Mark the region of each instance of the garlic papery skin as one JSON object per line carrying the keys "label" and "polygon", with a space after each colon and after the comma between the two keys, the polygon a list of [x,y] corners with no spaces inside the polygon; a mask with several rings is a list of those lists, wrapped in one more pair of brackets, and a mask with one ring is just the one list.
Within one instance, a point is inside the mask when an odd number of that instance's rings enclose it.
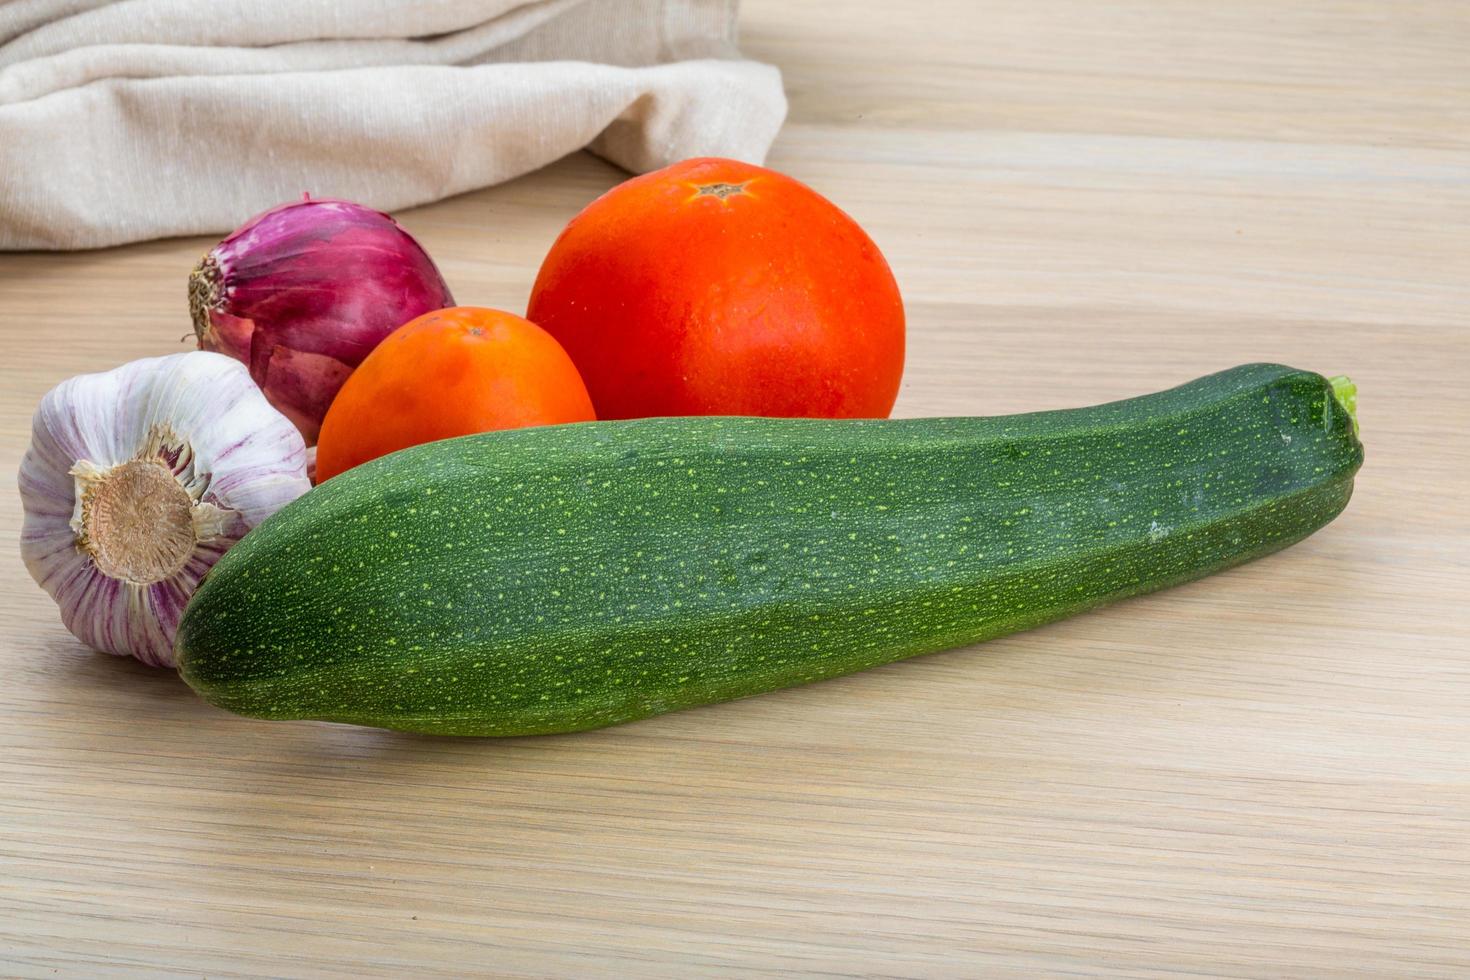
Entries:
{"label": "garlic papery skin", "polygon": [[66,627],[83,643],[108,653],[132,656],[153,666],[174,666],[173,639],[185,605],[213,563],[251,528],[309,489],[304,440],[292,422],[269,404],[242,364],[221,354],[197,351],[131,362],[112,371],[70,378],[46,394],[34,417],[31,445],[20,466],[19,483],[25,513],[21,539],[22,557],[33,578],[55,599]]}

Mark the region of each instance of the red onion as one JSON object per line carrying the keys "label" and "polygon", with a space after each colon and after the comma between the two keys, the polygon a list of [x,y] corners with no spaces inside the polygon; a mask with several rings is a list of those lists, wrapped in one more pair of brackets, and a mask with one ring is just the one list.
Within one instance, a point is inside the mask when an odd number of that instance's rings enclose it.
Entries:
{"label": "red onion", "polygon": [[200,347],[242,360],[270,402],[296,425],[310,446],[315,444],[323,416],[344,380],[380,341],[399,326],[426,312],[454,305],[454,301],[436,266],[418,243],[388,215],[350,202],[306,197],[255,216],[208,252],[189,278],[189,302]]}

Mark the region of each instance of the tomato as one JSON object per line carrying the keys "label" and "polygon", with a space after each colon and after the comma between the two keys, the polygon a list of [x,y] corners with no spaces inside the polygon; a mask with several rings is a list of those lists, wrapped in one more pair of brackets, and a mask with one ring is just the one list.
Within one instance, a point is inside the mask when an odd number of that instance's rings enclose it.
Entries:
{"label": "tomato", "polygon": [[600,418],[718,414],[778,416],[885,417],[898,394],[904,355],[904,312],[897,284],[879,249],[851,218],[809,187],[772,170],[729,159],[691,159],[630,180],[610,190],[573,218],[547,254],[533,288],[527,316],[560,341],[580,369]]}
{"label": "tomato", "polygon": [[379,456],[420,443],[492,430],[593,420],[593,407],[576,367],[555,339],[534,324],[507,312],[471,307],[454,307],[427,313],[403,325],[382,341],[347,379],[325,415],[318,444],[317,479],[324,480]]}

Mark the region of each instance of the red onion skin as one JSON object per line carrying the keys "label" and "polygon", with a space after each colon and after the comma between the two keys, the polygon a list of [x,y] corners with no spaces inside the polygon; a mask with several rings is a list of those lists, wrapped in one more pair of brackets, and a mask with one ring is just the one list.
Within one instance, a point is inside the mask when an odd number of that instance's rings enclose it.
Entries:
{"label": "red onion skin", "polygon": [[455,305],[439,271],[422,247],[388,215],[348,201],[307,198],[271,209],[251,219],[209,251],[191,278],[190,296],[200,348],[229,355],[245,363],[270,402],[299,428],[309,445],[314,445],[327,408],[350,373],[382,339],[402,324],[426,312]]}

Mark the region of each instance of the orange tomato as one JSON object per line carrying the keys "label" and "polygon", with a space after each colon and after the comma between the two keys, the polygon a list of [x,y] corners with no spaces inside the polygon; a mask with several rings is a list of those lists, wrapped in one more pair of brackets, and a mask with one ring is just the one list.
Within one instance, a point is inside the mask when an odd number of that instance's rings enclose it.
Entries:
{"label": "orange tomato", "polygon": [[454,307],[427,313],[405,324],[382,341],[351,374],[332,403],[323,422],[318,445],[317,478],[323,480],[375,458],[420,443],[493,430],[594,420],[595,416],[586,388],[575,366],[557,341],[533,323],[512,314],[484,308]]}
{"label": "orange tomato", "polygon": [[597,199],[571,221],[547,254],[534,285],[527,316],[558,339],[581,370],[600,418],[715,414],[780,416],[881,417],[889,414],[898,392],[904,362],[905,320],[899,289],[881,252],[855,221],[811,188],[777,172],[731,159],[692,159],[624,182]]}

